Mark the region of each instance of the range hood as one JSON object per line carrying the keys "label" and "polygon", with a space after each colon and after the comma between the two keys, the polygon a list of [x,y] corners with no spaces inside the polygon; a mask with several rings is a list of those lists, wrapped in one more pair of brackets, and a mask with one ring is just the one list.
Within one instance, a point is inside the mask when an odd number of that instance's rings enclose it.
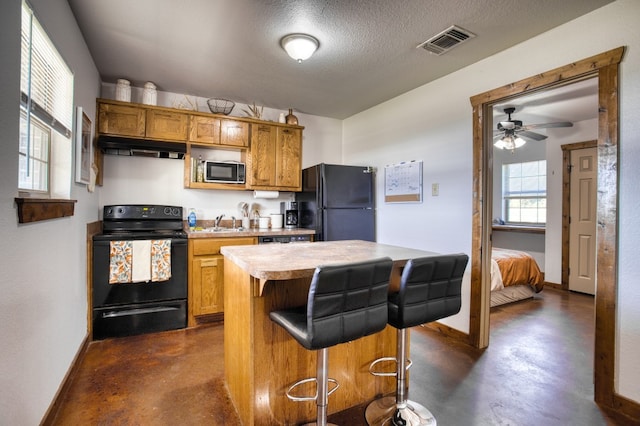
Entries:
{"label": "range hood", "polygon": [[107,135],[99,135],[97,145],[105,154],[113,155],[136,156],[142,156],[160,158],[183,159],[186,152],[186,143],[182,142],[171,142],[111,136]]}

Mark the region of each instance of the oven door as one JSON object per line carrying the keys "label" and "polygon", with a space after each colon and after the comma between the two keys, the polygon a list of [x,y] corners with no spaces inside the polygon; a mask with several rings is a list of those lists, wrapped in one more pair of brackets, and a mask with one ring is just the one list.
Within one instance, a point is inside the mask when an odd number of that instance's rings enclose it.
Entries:
{"label": "oven door", "polygon": [[93,340],[99,340],[114,337],[120,337],[185,328],[187,321],[187,305],[186,300],[156,302],[131,305],[122,305],[115,307],[93,308]]}
{"label": "oven door", "polygon": [[109,284],[110,268],[110,240],[93,240],[93,270],[92,274],[93,288],[92,303],[94,308],[110,307],[140,303],[187,299],[187,239],[181,239],[171,238],[171,278],[165,281],[151,282]]}

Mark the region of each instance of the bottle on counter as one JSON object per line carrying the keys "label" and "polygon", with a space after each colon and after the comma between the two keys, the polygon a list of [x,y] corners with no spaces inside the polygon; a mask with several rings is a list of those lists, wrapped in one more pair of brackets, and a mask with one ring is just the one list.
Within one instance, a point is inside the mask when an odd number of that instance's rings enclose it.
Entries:
{"label": "bottle on counter", "polygon": [[193,231],[195,230],[197,221],[196,216],[196,212],[194,208],[192,208],[189,210],[188,219],[188,225],[190,230]]}
{"label": "bottle on counter", "polygon": [[204,163],[202,159],[202,158],[201,154],[198,159],[197,165],[196,168],[197,172],[196,173],[196,181],[199,182],[204,182]]}

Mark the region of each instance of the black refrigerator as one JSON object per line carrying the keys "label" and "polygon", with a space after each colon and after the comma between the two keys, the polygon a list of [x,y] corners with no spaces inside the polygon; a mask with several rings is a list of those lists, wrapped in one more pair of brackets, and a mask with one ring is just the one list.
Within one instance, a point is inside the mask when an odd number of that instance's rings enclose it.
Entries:
{"label": "black refrigerator", "polygon": [[371,167],[338,165],[322,163],[302,170],[302,192],[296,193],[296,200],[298,204],[300,220],[300,227],[316,230],[315,241],[358,240],[375,241],[374,174]]}

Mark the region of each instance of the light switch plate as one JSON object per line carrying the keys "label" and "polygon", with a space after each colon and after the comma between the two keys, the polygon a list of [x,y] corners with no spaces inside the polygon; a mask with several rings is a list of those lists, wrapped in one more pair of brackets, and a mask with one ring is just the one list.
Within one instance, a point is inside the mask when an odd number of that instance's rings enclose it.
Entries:
{"label": "light switch plate", "polygon": [[432,196],[438,196],[439,194],[439,184],[437,183],[433,183],[432,186]]}

